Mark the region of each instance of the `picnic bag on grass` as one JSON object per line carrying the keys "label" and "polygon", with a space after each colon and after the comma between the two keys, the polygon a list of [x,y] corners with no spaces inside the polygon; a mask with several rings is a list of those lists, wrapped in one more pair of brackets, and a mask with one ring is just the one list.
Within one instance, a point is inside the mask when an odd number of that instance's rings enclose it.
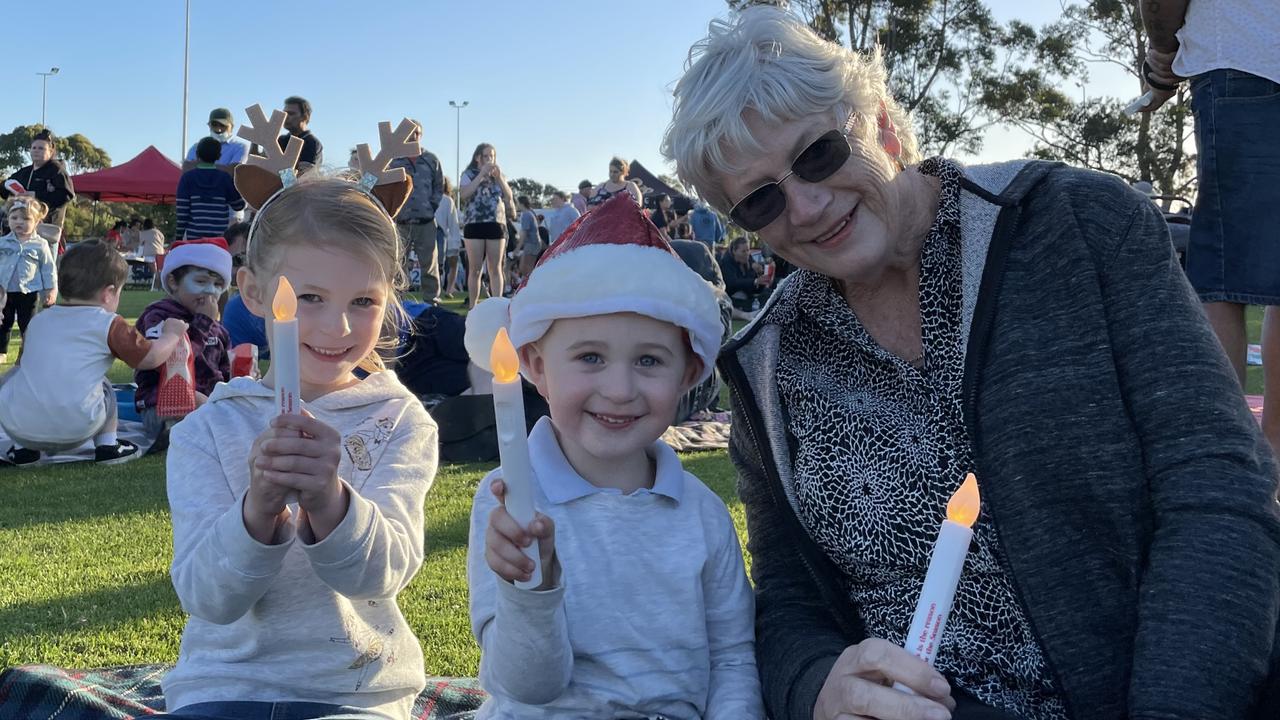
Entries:
{"label": "picnic bag on grass", "polygon": [[169,359],[162,365],[157,399],[156,412],[161,417],[182,417],[195,410],[194,363],[194,355],[188,337],[183,334]]}
{"label": "picnic bag on grass", "polygon": [[[499,461],[499,454],[492,394],[479,395],[464,395],[446,398],[429,410],[438,425],[439,449],[439,461],[452,463],[495,462]],[[547,403],[527,381],[522,384],[527,431],[531,429],[539,418],[550,413]]]}

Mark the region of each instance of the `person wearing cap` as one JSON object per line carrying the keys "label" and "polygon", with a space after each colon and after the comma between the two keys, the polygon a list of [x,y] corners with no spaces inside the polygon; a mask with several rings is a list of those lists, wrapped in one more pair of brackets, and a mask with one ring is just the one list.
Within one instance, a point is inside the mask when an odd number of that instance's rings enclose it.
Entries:
{"label": "person wearing cap", "polygon": [[[249,148],[248,144],[234,135],[234,117],[228,108],[216,108],[210,112],[208,122],[209,136],[220,143],[219,155],[214,164],[218,166],[228,167],[245,162]],[[202,161],[198,155],[199,140],[190,147],[182,169],[189,170]]]}
{"label": "person wearing cap", "polygon": [[15,194],[29,193],[48,207],[41,222],[62,228],[67,205],[75,198],[74,185],[62,162],[56,158],[56,139],[48,129],[41,129],[32,138],[29,148],[32,163],[14,172],[0,188],[0,199],[6,199]]}
{"label": "person wearing cap", "polygon": [[[149,338],[158,338],[167,319],[176,318],[188,324],[187,334],[194,356],[197,405],[202,404],[216,384],[231,379],[230,356],[231,342],[227,330],[219,321],[219,298],[227,289],[232,272],[232,257],[223,238],[216,237],[175,242],[166,255],[161,280],[162,286],[168,296],[147,306],[136,322],[137,329]],[[136,370],[134,376],[136,409],[142,417],[147,435],[158,439],[173,421],[159,417],[156,410],[160,380],[159,370]]]}
{"label": "person wearing cap", "polygon": [[587,212],[589,205],[589,198],[593,194],[595,186],[590,180],[584,179],[578,184],[578,192],[573,194],[570,201],[573,207],[578,211],[579,215],[583,215]]}
{"label": "person wearing cap", "polygon": [[[521,370],[551,407],[529,435],[532,495],[538,514],[527,529],[517,524],[506,510],[502,467],[492,472],[479,485],[472,508],[468,564],[472,629],[481,648],[480,682],[490,696],[477,717],[636,717],[760,719],[764,716],[754,657],[753,602],[734,525],[721,499],[690,473],[660,437],[673,421],[681,395],[710,376],[723,329],[714,290],[679,259],[628,193],[621,193],[578,221],[547,250],[514,298],[489,298],[468,314],[465,342],[472,361],[485,366],[496,331],[504,327],[519,354]],[[513,583],[530,580],[533,564],[521,549],[535,537],[539,544],[542,584],[528,590]]]}

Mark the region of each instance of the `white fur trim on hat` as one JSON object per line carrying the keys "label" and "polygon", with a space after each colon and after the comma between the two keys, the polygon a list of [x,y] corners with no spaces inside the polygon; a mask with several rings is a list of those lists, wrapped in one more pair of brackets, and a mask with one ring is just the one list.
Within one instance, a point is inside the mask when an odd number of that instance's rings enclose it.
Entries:
{"label": "white fur trim on hat", "polygon": [[573,249],[538,266],[527,283],[508,303],[482,302],[467,316],[467,345],[472,361],[483,367],[488,367],[488,349],[498,328],[505,324],[513,344],[518,348],[541,339],[555,320],[620,313],[634,313],[671,323],[688,331],[693,351],[702,359],[700,383],[713,373],[723,331],[719,306],[712,286],[668,250],[631,244],[595,244]]}
{"label": "white fur trim on hat", "polygon": [[189,266],[201,268],[218,273],[229,286],[231,281],[233,263],[231,254],[225,249],[213,243],[183,242],[174,246],[164,257],[162,283],[167,282],[168,277],[179,268]]}

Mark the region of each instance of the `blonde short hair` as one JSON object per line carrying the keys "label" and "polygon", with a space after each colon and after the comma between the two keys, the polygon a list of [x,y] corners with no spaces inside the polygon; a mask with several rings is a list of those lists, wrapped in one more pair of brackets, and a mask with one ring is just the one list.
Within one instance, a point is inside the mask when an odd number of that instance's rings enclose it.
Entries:
{"label": "blonde short hair", "polygon": [[26,214],[37,222],[41,221],[45,217],[48,212],[48,205],[41,201],[29,196],[14,196],[7,199],[4,203],[4,207],[3,211],[6,216],[15,209],[20,209],[25,210]]}
{"label": "blonde short hair", "polygon": [[853,132],[875,144],[875,117],[882,102],[895,125],[902,148],[901,160],[905,165],[919,162],[919,150],[909,117],[887,90],[887,73],[878,50],[865,55],[820,38],[795,15],[771,6],[756,5],[746,8],[728,20],[712,20],[708,34],[690,49],[685,71],[674,90],[673,116],[662,143],[661,153],[675,164],[678,176],[712,204],[727,212],[732,202],[721,189],[722,178],[743,171],[728,160],[730,156],[747,157],[763,150],[760,140],[752,135],[742,115],[751,109],[767,123],[777,124],[825,113],[830,116],[833,128],[842,127],[851,110],[859,116]]}
{"label": "blonde short hair", "polygon": [[262,280],[277,274],[285,250],[290,247],[338,249],[362,257],[379,270],[388,287],[387,304],[380,341],[375,351],[360,364],[367,370],[379,370],[385,367],[377,349],[395,349],[399,344],[399,328],[407,316],[399,297],[407,284],[401,264],[401,247],[395,225],[380,204],[353,181],[339,177],[324,177],[311,174],[298,179],[297,184],[281,192],[269,201],[255,219],[246,251],[245,266]]}

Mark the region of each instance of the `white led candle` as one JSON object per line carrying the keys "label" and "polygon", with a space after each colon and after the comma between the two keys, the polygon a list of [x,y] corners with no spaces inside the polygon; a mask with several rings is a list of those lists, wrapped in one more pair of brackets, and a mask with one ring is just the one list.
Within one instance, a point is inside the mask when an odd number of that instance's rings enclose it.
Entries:
{"label": "white led candle", "polygon": [[[272,303],[273,320],[271,349],[273,378],[276,394],[277,415],[302,413],[300,396],[299,331],[296,315],[297,307],[296,295],[287,278],[281,275]],[[290,492],[285,500],[289,503],[297,503],[297,492]]]}
{"label": "white led candle", "polygon": [[[532,478],[518,357],[505,328],[500,328],[494,340],[490,354],[490,363],[494,377],[492,390],[501,467],[501,476],[506,488],[505,507],[516,523],[527,529],[534,518]],[[516,587],[523,589],[536,588],[542,584],[539,548],[537,539],[522,550],[535,564],[529,581],[515,581]]]}
{"label": "white led candle", "polygon": [[[975,476],[970,472],[959,489],[951,497],[947,505],[947,518],[942,522],[933,550],[913,619],[903,647],[932,666],[936,658],[973,535],[972,527],[980,511],[980,497]],[[911,692],[909,688],[896,682],[895,689]]]}

